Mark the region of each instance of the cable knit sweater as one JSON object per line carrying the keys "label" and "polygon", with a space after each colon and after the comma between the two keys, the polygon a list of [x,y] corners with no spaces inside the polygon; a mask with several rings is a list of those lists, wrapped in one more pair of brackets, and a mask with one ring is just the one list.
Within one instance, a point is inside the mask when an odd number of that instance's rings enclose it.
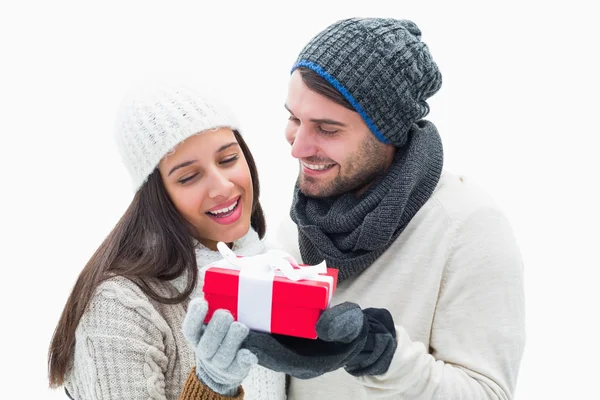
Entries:
{"label": "cable knit sweater", "polygon": [[[77,328],[75,348],[72,363],[65,380],[65,387],[75,400],[100,399],[178,399],[190,372],[195,365],[194,352],[183,336],[181,328],[189,300],[175,305],[162,304],[149,298],[130,280],[120,277],[113,277],[99,286]],[[245,400],[259,399],[274,400],[285,399],[285,375],[255,365],[242,383]],[[251,229],[245,236],[235,243],[233,249],[237,254],[247,256],[259,254],[265,250],[263,242],[259,240],[258,235]],[[172,297],[185,287],[185,276],[170,282],[165,282],[154,287],[159,294]],[[199,268],[221,258],[219,253],[198,244],[196,252]],[[191,297],[202,296],[202,276],[199,276],[198,287]]]}
{"label": "cable knit sweater", "polygon": [[[292,378],[287,398],[295,400],[397,399],[412,400],[509,400],[513,398],[525,342],[525,306],[522,259],[509,223],[501,210],[485,192],[467,178],[444,172],[433,195],[417,213],[399,237],[379,258],[362,273],[340,283],[332,299],[332,305],[351,300],[363,307],[383,307],[391,312],[395,321],[398,346],[388,371],[384,375],[355,377],[342,369],[308,380]],[[300,260],[296,227],[291,220],[285,220],[273,244]]]}

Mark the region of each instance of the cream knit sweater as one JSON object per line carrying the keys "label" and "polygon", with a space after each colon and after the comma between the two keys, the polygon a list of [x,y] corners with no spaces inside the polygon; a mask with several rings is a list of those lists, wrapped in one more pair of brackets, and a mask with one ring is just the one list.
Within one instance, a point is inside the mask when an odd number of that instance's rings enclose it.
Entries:
{"label": "cream knit sweater", "polygon": [[[149,399],[162,400],[178,398],[191,368],[195,366],[194,354],[184,337],[181,329],[188,301],[174,305],[161,304],[150,299],[133,283],[125,278],[115,277],[101,284],[77,327],[75,350],[72,365],[66,377],[65,386],[75,400],[104,399],[118,400],[133,399]],[[242,383],[246,399],[276,400],[285,399],[285,375],[271,371],[256,365]],[[248,256],[264,252],[264,246],[252,228],[248,234],[234,244],[236,254]],[[219,253],[200,245],[196,252],[199,268],[221,258]],[[185,276],[155,288],[162,295],[172,296],[185,286]],[[192,297],[201,295],[202,280]]]}
{"label": "cream knit sweater", "polygon": [[[434,193],[388,250],[361,274],[339,284],[331,304],[352,301],[363,307],[384,307],[391,312],[395,321],[398,346],[388,372],[380,376],[355,378],[341,369],[310,380],[292,379],[288,398],[293,400],[402,399],[466,400],[513,399],[525,341],[523,274],[522,260],[509,223],[497,205],[480,189],[466,178],[444,173]],[[277,245],[300,260],[295,226],[290,219],[277,234]]]}

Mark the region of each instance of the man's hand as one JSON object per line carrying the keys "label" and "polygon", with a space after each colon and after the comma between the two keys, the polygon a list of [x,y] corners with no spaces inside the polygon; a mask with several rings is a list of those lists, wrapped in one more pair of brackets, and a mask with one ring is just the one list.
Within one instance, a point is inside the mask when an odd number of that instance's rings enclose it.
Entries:
{"label": "man's hand", "polygon": [[318,336],[316,340],[256,332],[250,332],[243,345],[258,357],[258,363],[267,368],[288,374],[297,378],[309,379],[343,367],[354,376],[383,374],[387,371],[396,348],[394,321],[388,310],[371,308],[363,310],[355,303],[346,302],[323,311],[316,327]]}

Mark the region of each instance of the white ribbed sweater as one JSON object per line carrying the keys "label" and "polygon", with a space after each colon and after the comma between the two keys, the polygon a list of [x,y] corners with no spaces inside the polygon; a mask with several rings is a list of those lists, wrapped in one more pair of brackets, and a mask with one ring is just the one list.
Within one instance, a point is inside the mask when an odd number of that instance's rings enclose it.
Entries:
{"label": "white ribbed sweater", "polygon": [[[508,221],[495,203],[479,188],[467,179],[444,173],[434,193],[391,246],[364,272],[339,284],[331,304],[352,301],[363,307],[384,307],[392,313],[396,326],[398,346],[388,372],[380,376],[355,378],[341,369],[310,380],[292,379],[288,398],[292,400],[339,399],[470,400],[513,399],[525,341],[523,267],[520,253]],[[277,234],[278,246],[300,260],[295,226],[290,219]]]}
{"label": "white ribbed sweater", "polygon": [[[73,362],[66,377],[65,386],[75,400],[104,399],[153,399],[158,400],[177,399],[191,369],[195,364],[193,350],[184,338],[181,329],[188,302],[174,305],[161,304],[150,299],[132,282],[124,278],[114,277],[99,286],[77,328]],[[255,365],[242,383],[245,393],[245,400],[285,400],[285,375]],[[247,235],[234,244],[234,251],[240,255],[250,256],[264,251],[264,246],[254,231],[250,230]],[[185,277],[154,287],[162,295],[172,296],[185,286]],[[221,258],[219,254],[199,245],[196,255],[199,267]],[[201,281],[192,297],[201,295]]]}

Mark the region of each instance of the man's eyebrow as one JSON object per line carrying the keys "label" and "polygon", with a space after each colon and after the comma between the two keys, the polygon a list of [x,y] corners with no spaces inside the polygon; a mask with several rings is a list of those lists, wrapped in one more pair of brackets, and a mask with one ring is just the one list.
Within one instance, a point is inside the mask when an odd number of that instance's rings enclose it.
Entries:
{"label": "man's eyebrow", "polygon": [[[311,122],[316,123],[322,124],[333,125],[342,127],[346,127],[346,124],[343,123],[335,120],[324,118],[322,119],[310,119]],[[287,104],[284,104],[284,106],[293,116],[293,113],[289,108]]]}
{"label": "man's eyebrow", "polygon": [[334,125],[343,127],[347,127],[346,126],[344,123],[337,121],[329,119],[312,119],[309,121],[316,123],[330,125]]}

